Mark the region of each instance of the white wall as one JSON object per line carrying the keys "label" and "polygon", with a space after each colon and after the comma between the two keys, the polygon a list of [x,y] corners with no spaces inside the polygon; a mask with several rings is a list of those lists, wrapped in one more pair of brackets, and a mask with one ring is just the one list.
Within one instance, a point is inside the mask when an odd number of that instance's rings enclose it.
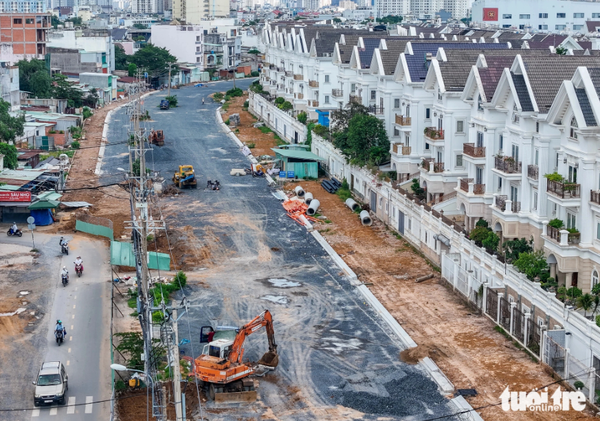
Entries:
{"label": "white wall", "polygon": [[289,113],[279,109],[273,104],[260,95],[250,92],[250,111],[256,116],[263,121],[284,140],[290,143],[295,143],[297,132],[298,143],[303,143],[306,139],[307,129],[305,125],[301,123]]}
{"label": "white wall", "polygon": [[[153,25],[151,29],[152,43],[159,47],[166,48],[170,53],[176,57],[178,62],[193,63],[199,66],[203,66],[202,42],[203,36],[203,31],[201,27],[189,25],[184,26],[168,25]],[[187,29],[185,31],[181,30],[183,28]]]}

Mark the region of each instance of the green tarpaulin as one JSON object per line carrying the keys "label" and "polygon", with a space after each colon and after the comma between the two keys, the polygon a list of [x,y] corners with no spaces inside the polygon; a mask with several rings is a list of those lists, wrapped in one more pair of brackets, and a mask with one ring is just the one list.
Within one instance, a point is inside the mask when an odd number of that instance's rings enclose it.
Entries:
{"label": "green tarpaulin", "polygon": [[[122,266],[135,267],[135,257],[133,252],[131,243],[112,241],[111,244],[111,265]],[[168,271],[170,270],[170,256],[164,253],[148,252],[148,259],[147,261],[149,269]]]}
{"label": "green tarpaulin", "polygon": [[31,204],[28,208],[29,210],[33,210],[50,209],[56,208],[60,205],[59,201],[44,199],[46,200],[40,200]]}

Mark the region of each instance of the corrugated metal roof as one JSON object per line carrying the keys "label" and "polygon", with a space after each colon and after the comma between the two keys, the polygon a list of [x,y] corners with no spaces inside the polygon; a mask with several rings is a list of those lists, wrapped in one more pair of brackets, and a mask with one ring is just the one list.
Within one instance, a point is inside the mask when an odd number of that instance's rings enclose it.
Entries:
{"label": "corrugated metal roof", "polygon": [[62,194],[54,192],[55,191],[47,191],[37,195],[38,199],[41,200],[59,200],[62,196]]}
{"label": "corrugated metal roof", "polygon": [[14,190],[6,187],[10,186],[22,186],[44,174],[44,171],[34,170],[5,170],[0,173],[0,184],[5,184],[1,188],[5,190]]}
{"label": "corrugated metal roof", "polygon": [[295,150],[271,148],[276,154],[288,158],[302,159],[309,160],[318,161],[324,159],[309,151]]}

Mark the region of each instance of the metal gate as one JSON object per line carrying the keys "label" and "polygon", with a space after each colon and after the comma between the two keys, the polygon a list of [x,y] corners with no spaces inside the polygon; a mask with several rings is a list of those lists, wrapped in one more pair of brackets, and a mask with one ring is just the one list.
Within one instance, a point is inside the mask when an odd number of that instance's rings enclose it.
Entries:
{"label": "metal gate", "polygon": [[550,336],[546,335],[545,346],[545,351],[546,361],[551,368],[561,377],[564,378],[565,372],[565,349],[556,343]]}
{"label": "metal gate", "polygon": [[524,342],[524,334],[525,336],[524,328],[524,324],[525,318],[523,314],[516,306],[513,310],[513,336],[519,340],[519,341]]}
{"label": "metal gate", "polygon": [[370,205],[371,209],[375,214],[377,211],[377,193],[373,191],[370,191]]}
{"label": "metal gate", "polygon": [[493,318],[494,321],[497,321],[497,313],[498,297],[498,293],[494,290],[488,288],[486,296],[486,313]]}
{"label": "metal gate", "polygon": [[400,234],[404,234],[404,220],[405,216],[403,212],[399,211],[398,212],[398,230]]}
{"label": "metal gate", "polygon": [[505,330],[509,332],[510,330],[510,304],[503,296],[500,300],[500,318],[499,323]]}
{"label": "metal gate", "polygon": [[528,336],[527,343],[527,348],[536,355],[540,356],[541,327],[531,318],[528,320],[527,335]]}

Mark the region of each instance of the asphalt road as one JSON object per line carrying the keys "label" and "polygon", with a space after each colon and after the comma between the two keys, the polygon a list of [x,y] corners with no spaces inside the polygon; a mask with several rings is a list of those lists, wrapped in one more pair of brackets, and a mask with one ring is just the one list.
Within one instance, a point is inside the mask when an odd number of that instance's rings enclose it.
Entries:
{"label": "asphalt road", "polygon": [[[399,360],[400,342],[341,274],[340,270],[312,236],[288,217],[264,179],[228,176],[230,169],[250,166],[238,147],[217,125],[215,115],[218,105],[208,99],[203,107],[201,100],[210,93],[230,89],[231,83],[218,83],[206,88],[183,88],[174,92],[178,96],[179,108],[163,111],[156,108],[164,93],[153,94],[144,101],[153,120],[152,127],[164,130],[166,145],[161,148],[155,146],[149,160],[151,167],[169,180],[179,164],[193,164],[199,177],[197,190],[185,190],[182,196],[160,200],[165,207],[178,210],[168,215],[167,222],[179,226],[190,225],[193,232],[170,240],[190,244],[190,255],[201,245],[209,249],[206,266],[193,275],[202,277],[203,286],[188,285],[185,291],[195,307],[179,321],[180,338],[192,341],[180,349],[187,355],[197,356],[202,350],[198,340],[200,326],[211,324],[240,326],[268,307],[273,314],[280,358],[278,370],[259,379],[259,403],[211,414],[211,420],[231,419],[232,416],[291,420],[352,418],[357,419],[423,419],[452,413],[456,411],[438,391],[435,383],[416,366],[406,365]],[[125,144],[107,147],[103,168],[105,179],[120,178],[118,168],[128,168]],[[113,116],[109,131],[111,141],[126,139],[129,120],[122,109]],[[244,358],[256,361],[266,349],[266,338],[258,333],[248,338]],[[206,179],[219,179],[224,187],[219,191],[205,191]],[[244,90],[251,81],[237,82]],[[323,191],[314,192],[316,198],[327,193]],[[205,409],[210,411],[213,405],[209,403]]]}
{"label": "asphalt road", "polygon": [[[42,287],[23,283],[23,288],[31,291],[31,296],[39,294],[43,297],[37,308],[42,317],[39,325],[23,335],[23,339],[34,345],[31,350],[16,346],[11,357],[16,360],[13,368],[8,360],[3,361],[2,375],[11,377],[12,392],[19,391],[18,395],[10,399],[4,399],[0,407],[5,408],[8,402],[13,408],[32,408],[24,411],[0,414],[0,419],[7,420],[69,420],[107,420],[110,413],[110,403],[94,404],[89,403],[110,398],[110,313],[110,269],[106,247],[100,242],[77,236],[70,243],[70,256],[61,255],[58,244],[59,236],[37,233],[35,237],[35,244],[42,254],[32,269],[43,281]],[[65,365],[69,379],[66,405],[33,408],[33,382],[43,361],[60,361]],[[53,331],[57,319],[61,319],[67,330],[67,340],[60,346],[56,344]],[[31,236],[27,231],[22,238],[0,236],[0,242],[31,246]],[[84,273],[80,279],[75,275],[73,262],[78,254],[84,261]],[[70,271],[70,283],[64,288],[60,280],[60,270],[63,265]],[[28,369],[15,374],[11,372],[22,367],[23,360]]]}

